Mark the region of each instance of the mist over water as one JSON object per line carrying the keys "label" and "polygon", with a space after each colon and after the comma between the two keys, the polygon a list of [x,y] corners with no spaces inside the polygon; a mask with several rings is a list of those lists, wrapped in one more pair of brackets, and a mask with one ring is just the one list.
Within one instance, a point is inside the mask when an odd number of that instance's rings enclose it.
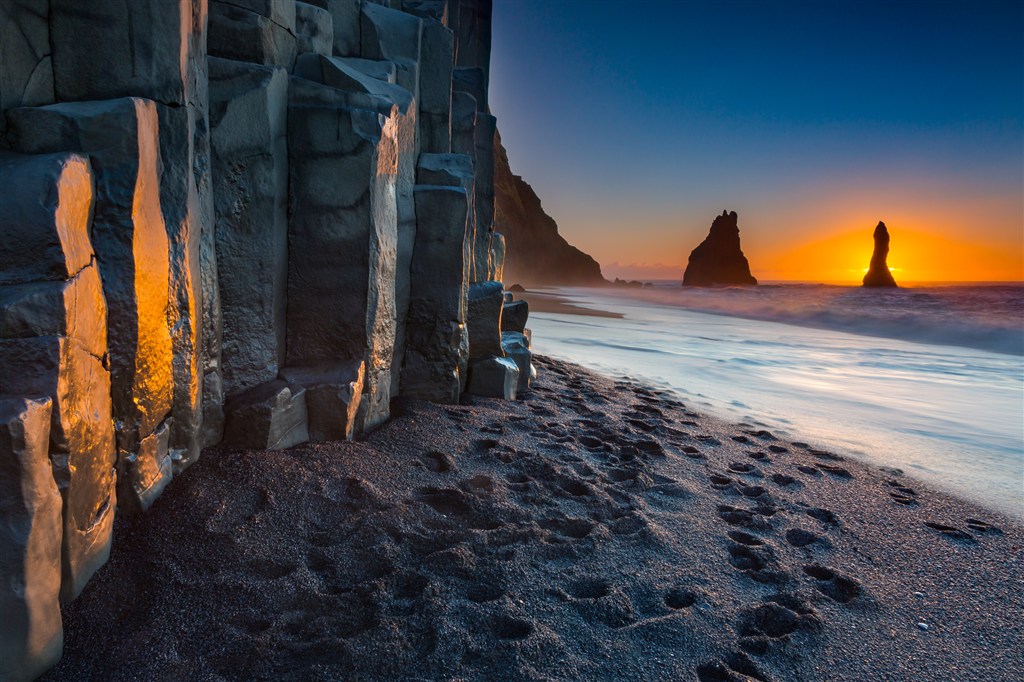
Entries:
{"label": "mist over water", "polygon": [[961,346],[1001,353],[1024,355],[1024,285],[956,285],[904,287],[896,289],[866,289],[862,287],[815,284],[763,284],[756,287],[684,288],[675,281],[658,283],[645,289],[612,289],[606,295],[706,312],[926,343]]}
{"label": "mist over water", "polygon": [[534,312],[530,318],[536,352],[579,363],[610,374],[628,376],[676,391],[690,404],[731,420],[748,422],[786,436],[900,469],[934,486],[1019,518],[1024,516],[1024,288],[1018,286],[936,287],[880,292],[851,287],[787,285],[729,289],[684,289],[675,284],[642,289],[558,289],[575,304],[625,314],[623,320]]}

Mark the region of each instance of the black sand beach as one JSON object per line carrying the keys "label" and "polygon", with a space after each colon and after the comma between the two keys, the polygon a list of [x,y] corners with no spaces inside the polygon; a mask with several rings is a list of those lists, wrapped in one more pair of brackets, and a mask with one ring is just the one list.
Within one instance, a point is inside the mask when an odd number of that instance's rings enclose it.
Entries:
{"label": "black sand beach", "polygon": [[281,452],[209,451],[142,518],[120,518],[111,561],[65,611],[66,651],[47,680],[257,679],[346,680],[620,680],[1024,680],[1024,529],[1017,523],[918,485],[898,472],[881,470],[741,425],[729,425],[695,413],[670,396],[538,357],[539,379],[523,400],[511,403],[473,397],[457,407],[404,402],[397,416],[363,442],[308,445]]}

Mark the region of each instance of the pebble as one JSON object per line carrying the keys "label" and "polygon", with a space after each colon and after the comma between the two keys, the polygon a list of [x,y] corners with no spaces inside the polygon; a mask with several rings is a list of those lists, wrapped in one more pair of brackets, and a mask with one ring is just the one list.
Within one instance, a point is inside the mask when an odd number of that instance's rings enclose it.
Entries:
{"label": "pebble", "polygon": [[918,624],[917,622],[917,627],[923,631],[928,631],[929,629],[929,625],[923,622],[919,622]]}
{"label": "pebble", "polygon": [[915,592],[914,591],[913,596],[920,598],[926,597],[924,596],[926,595],[922,592]]}

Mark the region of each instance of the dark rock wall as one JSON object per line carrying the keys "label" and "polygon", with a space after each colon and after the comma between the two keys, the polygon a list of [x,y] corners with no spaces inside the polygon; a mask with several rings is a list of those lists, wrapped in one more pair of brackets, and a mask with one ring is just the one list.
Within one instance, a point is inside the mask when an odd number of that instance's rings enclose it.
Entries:
{"label": "dark rock wall", "polygon": [[[505,358],[501,332],[503,238],[495,230],[495,182],[504,182],[508,162],[495,174],[496,121],[488,109],[491,1],[482,0],[3,0],[0,14],[0,389],[0,523],[23,530],[0,538],[0,607],[17,616],[0,622],[0,679],[32,679],[61,655],[59,599],[72,600],[108,557],[115,513],[143,513],[207,445],[278,448],[309,441],[355,437],[384,422],[398,395],[454,402],[465,389],[511,397],[529,385],[529,347],[515,346],[515,362]],[[488,291],[487,305],[466,305],[472,286]]]}
{"label": "dark rock wall", "polygon": [[505,150],[501,143],[500,135],[495,133],[494,222],[495,230],[504,235],[504,269],[502,280],[508,284],[597,286],[606,284],[599,265],[593,258],[568,243],[558,232],[557,224],[543,209],[541,202],[532,188],[523,178],[512,173]]}

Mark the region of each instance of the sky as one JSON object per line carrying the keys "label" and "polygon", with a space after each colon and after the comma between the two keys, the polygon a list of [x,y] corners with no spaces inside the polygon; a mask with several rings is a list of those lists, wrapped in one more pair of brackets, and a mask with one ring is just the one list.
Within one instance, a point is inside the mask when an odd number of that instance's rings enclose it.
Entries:
{"label": "sky", "polygon": [[513,171],[532,185],[563,236],[601,262],[605,277],[680,278],[690,251],[705,237],[714,217],[724,210],[737,210],[743,250],[760,280],[858,282],[869,265],[874,225],[885,220],[892,237],[889,263],[898,281],[997,281],[1024,280],[1024,2],[816,1],[494,0],[490,101]]}

